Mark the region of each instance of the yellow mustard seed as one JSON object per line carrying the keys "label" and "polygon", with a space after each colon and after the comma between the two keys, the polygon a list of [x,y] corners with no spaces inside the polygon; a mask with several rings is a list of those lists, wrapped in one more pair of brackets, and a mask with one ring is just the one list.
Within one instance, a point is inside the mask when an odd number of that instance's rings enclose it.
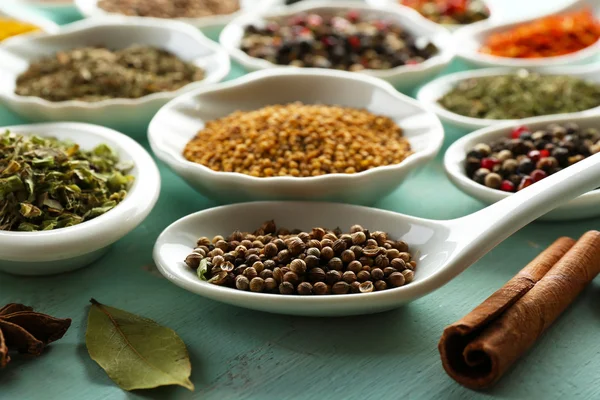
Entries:
{"label": "yellow mustard seed", "polygon": [[306,105],[299,102],[285,105],[274,105],[251,111],[239,111],[217,120],[207,122],[206,126],[185,147],[183,156],[190,161],[202,164],[216,171],[241,173],[257,177],[287,176],[304,177],[336,173],[352,174],[381,166],[398,164],[412,153],[409,142],[403,135],[402,129],[390,118],[373,114],[365,110],[325,105]]}

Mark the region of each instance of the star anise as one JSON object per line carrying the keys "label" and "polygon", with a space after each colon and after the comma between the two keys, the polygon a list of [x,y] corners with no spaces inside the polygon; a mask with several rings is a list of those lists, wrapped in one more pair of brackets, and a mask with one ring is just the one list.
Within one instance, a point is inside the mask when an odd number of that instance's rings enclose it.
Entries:
{"label": "star anise", "polygon": [[8,353],[10,348],[21,353],[25,353],[37,356],[41,354],[46,345],[63,337],[71,323],[71,319],[60,319],[44,314],[34,312],[33,308],[18,304],[9,304],[0,309],[0,368],[4,368],[10,360]]}

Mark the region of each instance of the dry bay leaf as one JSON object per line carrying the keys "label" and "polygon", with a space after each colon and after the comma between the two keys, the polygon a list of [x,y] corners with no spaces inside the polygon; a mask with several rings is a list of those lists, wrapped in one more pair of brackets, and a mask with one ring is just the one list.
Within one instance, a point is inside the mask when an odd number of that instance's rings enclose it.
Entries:
{"label": "dry bay leaf", "polygon": [[191,390],[195,389],[189,378],[191,371],[191,366],[186,346],[179,336],[172,330],[162,326],[151,320],[111,307],[103,305],[92,299],[86,334],[86,343],[90,357],[100,365],[114,382],[124,390],[147,389],[165,385],[179,385]]}

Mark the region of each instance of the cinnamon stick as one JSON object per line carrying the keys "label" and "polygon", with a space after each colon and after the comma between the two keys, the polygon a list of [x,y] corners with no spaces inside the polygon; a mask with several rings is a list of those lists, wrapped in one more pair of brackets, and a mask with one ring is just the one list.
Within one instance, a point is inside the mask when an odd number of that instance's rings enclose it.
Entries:
{"label": "cinnamon stick", "polygon": [[600,271],[600,232],[590,230],[576,242],[569,238],[560,238],[537,257],[505,285],[462,319],[446,328],[438,345],[444,369],[457,382],[471,389],[482,389],[490,386],[500,379],[510,366],[528,350],[542,334]]}

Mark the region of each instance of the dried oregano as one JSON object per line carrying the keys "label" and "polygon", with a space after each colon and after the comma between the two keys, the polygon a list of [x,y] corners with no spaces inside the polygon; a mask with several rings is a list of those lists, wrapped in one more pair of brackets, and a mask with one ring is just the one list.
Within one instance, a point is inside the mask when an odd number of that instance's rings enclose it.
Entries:
{"label": "dried oregano", "polygon": [[81,150],[77,144],[46,137],[25,136],[7,131],[0,135],[0,230],[17,231],[33,231],[48,230],[72,226],[99,216],[113,208],[124,199],[135,177],[126,174],[134,166],[130,162],[120,163],[116,153],[106,145],[102,144],[89,151]]}
{"label": "dried oregano", "polygon": [[600,85],[571,76],[561,75],[543,75],[522,70],[514,74],[471,78],[461,81],[451,90],[438,100],[439,104],[450,111],[465,116],[484,119],[519,119],[529,117],[564,113],[577,112],[600,106]]}

